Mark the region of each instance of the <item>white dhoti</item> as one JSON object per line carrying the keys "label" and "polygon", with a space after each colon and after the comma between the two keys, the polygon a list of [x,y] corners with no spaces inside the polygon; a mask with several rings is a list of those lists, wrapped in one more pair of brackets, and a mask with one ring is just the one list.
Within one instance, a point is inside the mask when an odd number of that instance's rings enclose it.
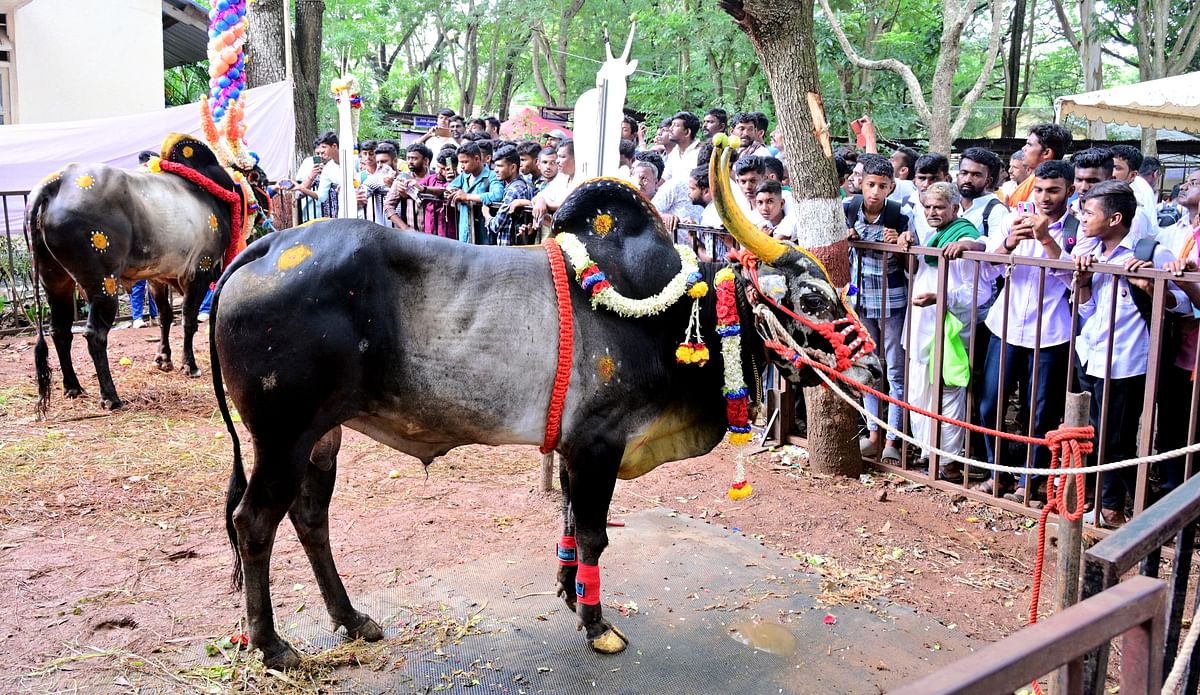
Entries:
{"label": "white dhoti", "polygon": [[[907,383],[907,399],[912,405],[960,421],[967,421],[966,402],[966,389],[962,387],[943,386],[940,410],[937,404],[937,385],[930,382],[930,364],[914,360],[910,364],[910,377]],[[930,456],[930,447],[934,445],[933,437],[935,421],[914,412],[911,417],[911,427],[914,437],[920,444],[923,458]],[[961,426],[942,423],[937,446],[942,450],[961,455],[965,448],[965,431]]]}

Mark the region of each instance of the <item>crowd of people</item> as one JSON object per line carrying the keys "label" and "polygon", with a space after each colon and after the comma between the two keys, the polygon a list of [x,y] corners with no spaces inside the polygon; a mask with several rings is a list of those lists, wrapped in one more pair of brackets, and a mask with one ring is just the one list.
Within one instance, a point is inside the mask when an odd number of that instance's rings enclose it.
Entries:
{"label": "crowd of people", "polygon": [[[1066,157],[1072,134],[1059,124],[1032,127],[1024,147],[1005,164],[994,152],[976,146],[963,152],[953,177],[946,154],[898,148],[891,154],[841,152],[839,163],[847,196],[844,204],[850,238],[894,244],[903,251],[914,245],[940,249],[914,259],[875,250],[854,253],[859,310],[884,359],[889,392],[913,405],[990,428],[1043,435],[1061,424],[1067,390],[1090,393],[1090,418],[1108,462],[1135,458],[1146,393],[1152,327],[1163,329],[1158,390],[1150,396],[1158,406],[1156,449],[1164,452],[1186,445],[1196,347],[1200,286],[1180,279],[1165,284],[1164,316],[1151,312],[1153,286],[1150,278],[1094,271],[1095,264],[1119,265],[1131,272],[1154,266],[1178,275],[1197,266],[1196,223],[1200,223],[1200,172],[1193,173],[1160,205],[1154,192],[1162,166],[1129,145],[1084,149]],[[1045,479],[991,475],[982,467],[969,470],[943,458],[938,477],[958,482],[978,475],[977,490],[1036,505],[1045,499]],[[1099,522],[1115,527],[1126,521],[1136,487],[1136,468],[1124,467],[1102,476]],[[884,435],[873,422],[861,444],[864,454],[895,463],[901,456],[894,432],[902,429],[901,408],[890,406],[885,418],[891,428]],[[1037,259],[1068,259],[1071,269],[1039,267],[1036,262],[967,261],[962,254],[971,251]],[[1157,493],[1164,493],[1183,483],[1184,461],[1178,458],[1157,469]],[[940,449],[963,454],[968,433],[959,426],[942,424],[936,440]],[[915,414],[910,424],[926,458],[934,444],[934,422]],[[937,336],[942,336],[942,397],[938,403],[933,360]],[[1005,447],[985,436],[981,453],[993,464]],[[1050,452],[1037,446],[1032,459],[1035,468],[1049,468]],[[1005,412],[1017,392],[1020,413],[1014,430]],[[966,359],[973,341],[980,357],[973,366]],[[944,288],[939,285],[938,264],[948,263]],[[945,306],[943,327],[936,322],[938,304]],[[974,395],[975,412],[968,412],[968,391]],[[1078,330],[1072,322],[1072,306],[1078,309]],[[1024,455],[1005,463],[1021,466]]]}
{"label": "crowd of people", "polygon": [[[1007,405],[1019,393],[1021,431],[1041,436],[1061,423],[1069,372],[1076,376],[1069,389],[1091,393],[1092,423],[1100,433],[1100,413],[1107,412],[1102,445],[1107,461],[1134,458],[1150,360],[1150,327],[1164,323],[1163,371],[1159,374],[1157,448],[1165,451],[1186,444],[1197,339],[1195,312],[1200,305],[1200,288],[1181,280],[1166,285],[1166,316],[1152,316],[1150,279],[1093,271],[1095,263],[1168,269],[1177,275],[1197,266],[1196,223],[1200,223],[1200,171],[1188,176],[1161,205],[1155,195],[1162,164],[1127,145],[1069,153],[1073,136],[1060,124],[1037,125],[1007,162],[983,147],[962,151],[953,174],[948,154],[897,147],[885,157],[869,117],[856,121],[860,149],[843,148],[835,154],[849,238],[895,245],[895,251],[852,251],[856,308],[885,362],[886,388],[893,396],[963,421],[1009,430]],[[405,148],[392,141],[360,143],[355,183],[359,216],[469,243],[500,245],[537,242],[546,231],[546,223],[576,185],[573,142],[557,129],[537,140],[505,141],[496,118],[467,119],[443,108],[433,129]],[[736,145],[732,190],[751,222],[780,239],[795,240],[798,227],[782,143],[762,113],[730,114],[715,107],[701,116],[682,111],[660,122],[653,134],[629,116],[623,121],[619,172],[653,202],[668,231],[684,242],[689,236],[703,261],[723,258],[729,237],[703,231],[722,227],[712,197],[708,166],[715,134],[728,133]],[[337,216],[338,141],[330,131],[314,142],[314,155],[297,174],[294,190],[304,215]],[[938,476],[955,481],[978,476],[977,489],[1035,505],[1046,496],[1044,479],[995,475],[942,460]],[[895,433],[905,428],[902,409],[866,398],[866,406],[889,424],[884,429],[871,422],[860,446],[864,454],[894,464],[902,457]],[[1102,476],[1100,521],[1113,526],[1125,522],[1134,488],[1135,469],[1125,468]],[[1073,270],[963,259],[968,251],[1071,262]],[[936,446],[955,453],[965,452],[967,433],[959,426],[941,425]],[[914,415],[909,426],[928,457],[935,441],[934,422]],[[1162,466],[1158,489],[1164,492],[1183,483],[1182,460]],[[974,453],[995,463],[1005,448],[986,436]],[[942,336],[941,401],[934,380],[937,335]],[[1039,446],[1031,459],[1036,468],[1049,467],[1049,451]],[[911,246],[939,249],[911,258]],[[938,267],[947,263],[946,286],[941,289]],[[1073,328],[1072,307],[1078,307],[1079,327]],[[973,342],[978,359],[967,360]]]}

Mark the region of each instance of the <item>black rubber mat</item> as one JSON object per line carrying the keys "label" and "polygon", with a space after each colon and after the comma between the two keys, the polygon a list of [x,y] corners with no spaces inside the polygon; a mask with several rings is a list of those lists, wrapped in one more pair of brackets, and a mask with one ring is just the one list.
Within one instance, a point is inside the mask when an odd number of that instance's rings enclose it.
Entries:
{"label": "black rubber mat", "polygon": [[[393,639],[424,619],[424,632],[435,632],[430,626],[443,621],[447,638],[419,649],[401,639],[391,650],[389,668],[339,667],[334,692],[365,693],[419,692],[540,694],[611,693],[645,694],[772,693],[880,693],[970,653],[964,636],[904,607],[878,602],[872,609],[822,606],[813,598],[821,592],[821,576],[803,571],[806,563],[782,555],[741,534],[661,509],[626,516],[626,527],[609,529],[610,545],[602,559],[602,590],[606,616],[630,638],[630,646],[620,655],[604,656],[591,652],[567,607],[552,594],[556,566],[551,539],[542,553],[534,549],[518,558],[493,555],[434,572],[419,582],[354,598],[356,607],[373,616]],[[337,646],[344,637],[329,631],[329,618],[315,605],[281,625],[281,633],[308,654]],[[747,647],[738,626],[767,651]]]}

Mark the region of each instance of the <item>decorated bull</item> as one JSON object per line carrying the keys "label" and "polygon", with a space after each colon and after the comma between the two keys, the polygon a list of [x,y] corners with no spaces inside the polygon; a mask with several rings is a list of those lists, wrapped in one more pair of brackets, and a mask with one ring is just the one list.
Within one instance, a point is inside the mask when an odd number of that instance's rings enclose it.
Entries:
{"label": "decorated bull", "polygon": [[[636,188],[616,179],[592,179],[573,193],[555,217],[553,238],[539,247],[476,247],[425,235],[399,233],[359,220],[324,221],[279,233],[252,244],[224,273],[212,305],[210,340],[215,391],[235,448],[226,506],[227,530],[235,552],[234,585],[244,584],[249,636],[270,668],[294,667],[300,655],[275,632],[268,570],[278,523],[288,514],[312,565],[335,630],[342,625],[350,638],[381,639],[380,625],[352,606],[336,569],[329,542],[328,516],[343,425],[429,464],[455,447],[467,444],[533,444],[559,452],[564,526],[558,550],[557,592],[577,615],[593,650],[618,653],[629,641],[601,615],[599,561],[607,544],[606,519],[616,480],[635,478],[663,463],[709,453],[729,431],[734,443],[750,438],[744,399],[760,395],[760,373],[772,360],[794,380],[809,377],[766,349],[757,330],[783,332],[783,339],[870,384],[881,372],[864,329],[820,264],[804,250],[775,240],[752,226],[731,200],[728,150],[719,146],[711,168],[718,206],[744,250],[733,265],[699,264],[689,249],[672,245],[656,212]],[[250,432],[255,462],[247,480],[225,393]]]}
{"label": "decorated bull", "polygon": [[[80,287],[88,300],[89,310],[84,335],[98,376],[102,407],[114,409],[122,405],[112,380],[107,353],[107,337],[116,316],[118,286],[149,278],[161,316],[161,345],[155,362],[164,372],[174,369],[168,337],[173,315],[167,288],[174,287],[183,294],[184,366],[190,376],[200,375],[193,352],[198,309],[210,284],[244,244],[244,235],[260,212],[270,207],[264,191],[265,177],[256,167],[243,173],[227,170],[207,145],[191,136],[176,134],[166,138],[159,158],[152,158],[146,170],[133,172],[98,164],[73,164],[43,180],[31,195],[28,212],[36,273],[44,287],[51,312],[51,333],[62,371],[64,391],[69,398],[84,393],[70,358],[75,288]],[[37,413],[44,416],[49,400],[51,379],[45,338],[40,331],[35,357],[39,395]]]}

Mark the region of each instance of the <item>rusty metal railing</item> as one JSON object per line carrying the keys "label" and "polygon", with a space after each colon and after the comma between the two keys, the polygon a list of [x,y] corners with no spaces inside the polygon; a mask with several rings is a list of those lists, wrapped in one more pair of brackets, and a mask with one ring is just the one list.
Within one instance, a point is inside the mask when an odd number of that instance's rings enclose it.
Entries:
{"label": "rusty metal railing", "polygon": [[1061,667],[1066,667],[1066,694],[1073,695],[1083,692],[1084,654],[1120,636],[1121,642],[1120,693],[1160,693],[1162,681],[1163,629],[1165,622],[1166,586],[1160,581],[1146,577],[1135,577],[1007,637],[916,681],[892,691],[892,695],[964,695],[980,693],[1011,693]]}
{"label": "rusty metal railing", "polygon": [[[1148,325],[1149,353],[1142,397],[1144,408],[1131,416],[1139,418],[1136,457],[1147,456],[1155,450],[1155,428],[1162,414],[1157,406],[1166,367],[1176,354],[1169,350],[1163,352],[1164,320],[1151,320]],[[902,447],[898,465],[872,459],[876,465],[908,476],[919,475],[927,482],[1021,513],[1032,515],[1029,496],[1019,503],[1003,499],[998,475],[992,474],[994,490],[986,494],[972,489],[968,474],[958,483],[937,480],[939,463],[936,453],[917,468],[907,447]],[[1000,268],[1033,267],[1039,275],[1039,287],[1045,292],[1048,273],[1073,273],[1071,259],[1049,259],[966,251],[957,263],[972,263],[977,293],[992,292],[986,281],[985,264]],[[1167,283],[1177,279],[1161,269],[1147,269],[1131,272],[1117,265],[1095,264],[1094,272],[1148,278],[1152,283],[1150,317],[1164,317]],[[977,409],[985,348],[975,338],[966,347],[972,376],[966,395],[966,411],[975,423],[993,427],[994,423],[979,423]],[[907,268],[921,256],[942,254],[940,249],[913,246],[906,253],[894,244],[854,241],[850,245],[860,252],[868,251],[899,259]],[[1006,411],[1011,410],[1011,400],[1000,397],[997,407],[1003,429],[1033,437],[1036,411],[1033,398],[1024,397],[1029,406],[1014,425],[1007,425]],[[1080,322],[1077,305],[1071,304],[1071,332],[1067,343],[1065,392],[1076,392],[1076,343]],[[936,334],[931,342],[935,347],[943,345],[949,263],[941,263],[938,268]],[[1153,502],[1149,465],[1140,465],[1137,476],[1132,508],[1136,515]],[[1094,463],[1103,464],[1113,460],[1104,445],[1110,428],[1121,423],[1111,423],[1106,409],[1101,407],[1097,431],[1098,444]],[[1200,395],[1200,380],[1190,383],[1191,406],[1188,418],[1186,443],[1196,442]],[[1024,447],[1024,462],[1010,463],[1007,448],[997,441],[994,458],[995,464],[1035,467],[1033,447]],[[1113,312],[1102,319],[1108,322],[1104,400],[1107,404],[1114,344]],[[937,396],[932,400],[939,414],[944,386],[940,351],[930,363],[932,383],[937,384]],[[973,327],[973,339],[984,331],[981,301],[974,303],[967,324]],[[963,456],[977,460],[987,460],[978,440],[967,436]],[[1032,356],[1035,363],[1041,356],[1042,305],[1036,307],[1037,334]],[[999,341],[1009,343],[1008,304],[992,306],[991,310],[1005,312]],[[1089,487],[1090,501],[1099,509],[1104,472]],[[1002,386],[1016,367],[1005,363],[1002,351],[997,378]],[[1184,465],[1183,480],[1195,474],[1194,454],[1173,465]],[[1200,273],[1186,273],[1178,280],[1200,282]],[[1119,283],[1113,283],[1111,302],[1115,311]],[[905,353],[912,356],[911,332],[907,330]],[[1038,369],[1034,372],[1029,391],[1036,396]],[[933,445],[938,446],[942,428],[933,427]],[[907,358],[904,379],[906,387],[911,378]],[[887,286],[885,275],[883,307],[887,313]],[[911,282],[905,302],[912,307]],[[1200,369],[1200,352],[1192,369]],[[905,321],[910,325],[912,312],[908,310]],[[910,419],[905,417],[904,429],[910,429]],[[880,335],[881,346],[887,337]]]}
{"label": "rusty metal railing", "polygon": [[[1184,693],[1195,693],[1200,685],[1200,668],[1195,667],[1200,647],[1194,648],[1190,655],[1177,655],[1185,618],[1190,619],[1200,605],[1195,598],[1188,603],[1189,589],[1195,590],[1192,574],[1193,555],[1196,548],[1196,523],[1200,518],[1200,476],[1192,478],[1135,517],[1126,525],[1084,553],[1083,598],[1096,596],[1123,584],[1120,578],[1136,566],[1141,576],[1158,579],[1166,548],[1170,547],[1171,567],[1167,584],[1165,621],[1162,628],[1165,653],[1161,665],[1162,673],[1170,673],[1178,656],[1190,659],[1184,678]],[[1087,694],[1099,695],[1103,692],[1109,652],[1107,644],[1089,655],[1084,674]],[[1163,686],[1161,681],[1156,684],[1155,692]],[[1123,652],[1122,664],[1127,657]]]}

